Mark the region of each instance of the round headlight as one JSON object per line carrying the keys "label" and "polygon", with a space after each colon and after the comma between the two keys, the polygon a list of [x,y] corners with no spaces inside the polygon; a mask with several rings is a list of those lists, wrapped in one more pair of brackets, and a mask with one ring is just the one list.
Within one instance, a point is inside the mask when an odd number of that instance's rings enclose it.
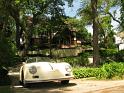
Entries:
{"label": "round headlight", "polygon": [[30,68],[29,66],[29,71],[31,74],[35,74],[37,72],[37,68],[35,66],[31,66]]}

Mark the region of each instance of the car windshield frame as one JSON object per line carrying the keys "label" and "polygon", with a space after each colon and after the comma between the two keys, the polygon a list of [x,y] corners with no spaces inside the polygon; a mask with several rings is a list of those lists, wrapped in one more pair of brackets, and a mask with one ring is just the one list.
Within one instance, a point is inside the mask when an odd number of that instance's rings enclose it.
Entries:
{"label": "car windshield frame", "polygon": [[27,63],[40,62],[50,62],[52,60],[50,58],[42,57],[30,57],[26,60],[26,64]]}

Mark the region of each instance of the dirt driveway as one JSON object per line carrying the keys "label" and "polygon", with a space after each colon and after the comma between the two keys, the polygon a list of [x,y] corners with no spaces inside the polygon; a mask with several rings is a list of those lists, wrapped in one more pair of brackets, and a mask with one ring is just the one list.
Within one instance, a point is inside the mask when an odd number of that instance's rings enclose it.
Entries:
{"label": "dirt driveway", "polygon": [[11,86],[2,86],[4,87],[0,88],[0,93],[10,93],[10,92],[1,92],[1,89],[4,91],[5,90],[8,88],[9,88],[9,91],[13,91],[11,93],[124,93],[124,80],[114,80],[116,81],[109,80],[105,80],[107,81],[103,80],[104,81],[98,80],[94,80],[78,79],[73,79],[69,81],[71,82],[67,85],[62,85],[58,82],[54,82],[44,83],[32,84],[28,86],[30,87],[25,88],[17,83],[18,81],[18,74],[11,75],[12,77],[12,82]]}
{"label": "dirt driveway", "polygon": [[[62,85],[58,82],[42,83],[36,84],[32,84],[28,86],[30,87],[24,88],[20,85],[15,85],[11,86],[12,89],[14,93],[124,93],[124,80],[112,81],[101,81],[89,80],[73,79],[73,81],[72,79],[68,85]],[[118,92],[119,91],[121,92]]]}

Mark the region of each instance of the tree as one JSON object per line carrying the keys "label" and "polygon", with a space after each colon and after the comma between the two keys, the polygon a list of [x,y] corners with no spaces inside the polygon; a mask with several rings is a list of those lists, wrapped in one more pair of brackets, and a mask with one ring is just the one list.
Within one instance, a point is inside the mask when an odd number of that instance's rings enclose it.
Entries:
{"label": "tree", "polygon": [[[39,33],[45,30],[45,31],[49,31],[49,32],[57,30],[55,29],[60,29],[60,27],[62,28],[59,23],[63,23],[62,17],[64,13],[62,5],[63,6],[65,1],[69,2],[70,5],[73,0],[38,0],[7,0],[9,1],[4,0],[0,0],[0,19],[2,19],[3,19],[3,22],[5,21],[6,22],[4,27],[5,29],[11,28],[11,29],[10,33],[6,31],[3,32],[8,33],[5,35],[10,35],[10,36],[14,45],[15,43],[18,50],[19,51],[21,47],[21,42],[20,40],[24,37],[26,40],[24,48],[26,48],[22,51],[27,51],[30,46],[29,41],[30,43],[30,37],[31,37],[33,33]],[[0,20],[0,25],[3,30],[3,23],[2,24]],[[28,20],[28,17],[32,17],[31,20]],[[8,41],[7,42],[9,42],[11,41],[10,37]],[[1,14],[4,18],[1,18]],[[9,47],[9,45],[7,44],[5,45]],[[6,41],[6,37],[5,36],[5,41]],[[1,42],[3,42],[2,39]],[[28,23],[29,21],[29,25]],[[9,49],[11,49],[10,47]],[[56,24],[57,23],[59,24]],[[8,25],[8,28],[7,27]],[[36,28],[38,29],[35,29]]]}
{"label": "tree", "polygon": [[[56,1],[58,0],[22,0],[24,1],[20,0],[11,0],[7,1],[3,0],[0,0],[1,4],[1,10],[4,9],[4,13],[5,12],[7,16],[9,16],[14,19],[15,23],[16,31],[16,45],[18,49],[19,50],[20,50],[21,44],[20,39],[24,37],[25,35],[25,44],[24,49],[25,47],[24,51],[28,51],[26,50],[28,49],[30,40],[33,30],[34,27],[38,25],[37,24],[41,24],[42,20],[40,23],[38,22],[38,18],[39,16],[43,18],[44,16],[48,16],[47,17],[49,20],[51,15],[51,19],[53,20],[55,19],[56,21],[60,19],[61,18],[57,16],[61,16],[59,15],[64,14],[63,11],[62,6],[63,6],[65,1],[70,2],[69,3],[70,5],[73,0],[64,0],[64,1],[62,0]],[[28,16],[32,17],[32,22],[29,24],[27,24],[27,21],[30,21],[28,20],[27,19]]]}
{"label": "tree", "polygon": [[88,31],[85,26],[86,26],[86,24],[84,20],[83,19],[71,18],[70,17],[66,19],[65,22],[71,30],[75,30],[76,32],[76,38],[81,41],[82,41],[83,46],[84,45],[88,45],[87,44],[91,45],[91,35],[92,34],[88,33]]}
{"label": "tree", "polygon": [[115,48],[114,37],[115,34],[112,28],[113,26],[111,24],[111,17],[108,15],[104,15],[106,16],[101,17],[99,21],[100,22],[99,25],[99,44],[100,48],[110,49],[108,48],[112,49],[110,48]]}
{"label": "tree", "polygon": [[14,64],[13,60],[15,56],[14,46],[13,42],[13,38],[11,37],[12,33],[12,31],[11,26],[13,26],[8,23],[11,23],[13,20],[10,18],[5,16],[3,12],[3,15],[1,12],[0,14],[0,46],[1,44],[0,49],[0,61],[1,59],[0,64],[0,69],[2,66],[5,67],[12,66]]}
{"label": "tree", "polygon": [[[98,21],[99,23],[98,18],[98,10],[97,12],[98,8],[98,0],[91,0],[91,2],[90,2],[87,1],[83,4],[84,6],[83,7],[83,9],[80,9],[79,14],[84,17],[81,18],[84,18],[86,20],[87,24],[92,24],[93,26],[93,64],[95,67],[98,63],[99,64],[100,59],[99,54],[99,43],[98,45],[99,37],[98,39],[99,33],[99,28]],[[84,4],[87,4],[85,6]]]}
{"label": "tree", "polygon": [[97,6],[98,1],[96,0],[91,0],[92,16],[93,28],[93,63],[95,67],[99,62],[100,60],[99,54],[99,50],[98,39],[99,28],[98,23],[98,19]]}
{"label": "tree", "polygon": [[[114,11],[110,11],[113,7],[117,7],[121,5],[120,0],[96,0],[98,1],[94,0],[94,1],[91,0],[91,2],[86,0],[83,0],[82,3],[83,6],[79,9],[79,14],[84,21],[85,21],[87,25],[93,25],[93,43],[93,49],[96,45],[97,48],[97,49],[94,49],[97,50],[100,47],[96,44],[100,44],[101,47],[102,44],[102,48],[114,48],[115,46],[114,47],[114,42],[113,37],[114,39],[114,34],[113,29],[111,24],[111,20],[113,20],[117,22],[121,25],[122,25],[120,20],[115,17],[117,16],[115,16],[117,12],[116,10]],[[96,51],[96,56],[97,54],[98,56],[98,51]],[[95,31],[94,29],[96,29],[96,33]],[[94,40],[94,39],[96,39],[98,40]],[[95,23],[95,27],[94,25]],[[94,52],[95,55],[95,51]]]}
{"label": "tree", "polygon": [[122,32],[124,29],[124,0],[121,0],[121,22]]}

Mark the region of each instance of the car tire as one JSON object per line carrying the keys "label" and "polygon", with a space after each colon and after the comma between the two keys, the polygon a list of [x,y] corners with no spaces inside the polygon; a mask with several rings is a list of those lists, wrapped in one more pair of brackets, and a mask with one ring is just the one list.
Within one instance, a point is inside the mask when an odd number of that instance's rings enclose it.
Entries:
{"label": "car tire", "polygon": [[21,79],[20,84],[24,86],[22,87],[28,87],[28,85],[29,84],[25,83],[24,78],[24,73],[22,69],[21,75]]}
{"label": "car tire", "polygon": [[24,88],[29,87],[29,84],[24,82],[23,81],[22,85]]}
{"label": "car tire", "polygon": [[24,82],[24,73],[22,69],[21,74],[21,80],[19,81],[22,86]]}
{"label": "car tire", "polygon": [[69,83],[69,80],[65,80],[61,81],[61,84],[65,85]]}

